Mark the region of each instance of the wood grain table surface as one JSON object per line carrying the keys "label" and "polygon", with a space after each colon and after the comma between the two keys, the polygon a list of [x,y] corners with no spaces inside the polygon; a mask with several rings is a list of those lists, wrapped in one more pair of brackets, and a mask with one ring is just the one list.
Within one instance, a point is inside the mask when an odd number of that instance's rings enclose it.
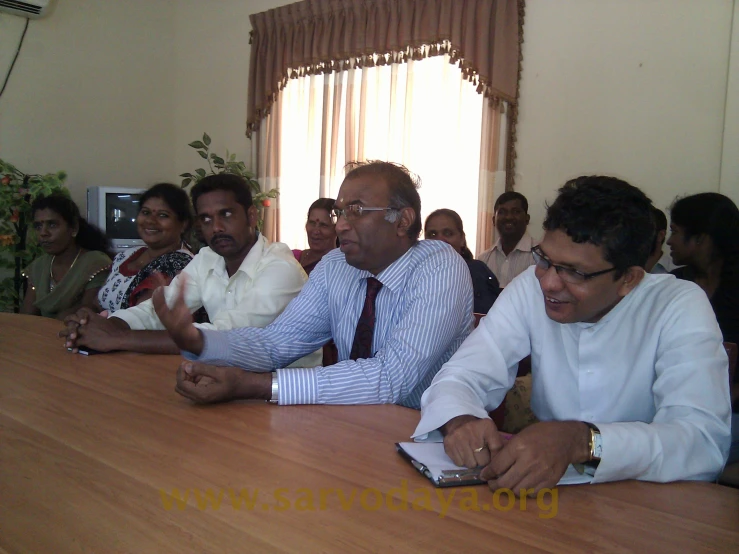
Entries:
{"label": "wood grain table surface", "polygon": [[708,483],[685,482],[668,484],[629,482],[559,488],[547,494],[509,504],[507,494],[494,495],[485,486],[437,490],[396,453],[393,443],[408,440],[420,416],[416,411],[396,406],[275,406],[259,401],[197,407],[173,391],[179,356],[156,356],[125,353],[85,356],[68,353],[56,335],[61,322],[38,317],[0,314],[0,553],[133,552],[479,552],[739,552],[739,490]]}

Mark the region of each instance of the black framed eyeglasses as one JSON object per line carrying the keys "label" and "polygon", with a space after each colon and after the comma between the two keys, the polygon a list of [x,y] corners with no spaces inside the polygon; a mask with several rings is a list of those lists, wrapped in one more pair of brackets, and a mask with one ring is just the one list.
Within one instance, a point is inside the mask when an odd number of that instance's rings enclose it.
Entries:
{"label": "black framed eyeglasses", "polygon": [[388,211],[397,212],[399,209],[392,207],[367,207],[357,204],[351,204],[343,208],[333,208],[330,213],[330,216],[333,223],[336,224],[341,216],[344,216],[349,222],[357,220],[360,217],[366,212],[383,211]]}
{"label": "black framed eyeglasses", "polygon": [[615,267],[591,273],[585,273],[575,269],[559,265],[554,264],[546,257],[538,246],[532,248],[532,254],[537,267],[543,270],[547,271],[550,267],[554,267],[556,272],[563,281],[571,283],[581,283],[596,277],[616,270],[618,268]]}

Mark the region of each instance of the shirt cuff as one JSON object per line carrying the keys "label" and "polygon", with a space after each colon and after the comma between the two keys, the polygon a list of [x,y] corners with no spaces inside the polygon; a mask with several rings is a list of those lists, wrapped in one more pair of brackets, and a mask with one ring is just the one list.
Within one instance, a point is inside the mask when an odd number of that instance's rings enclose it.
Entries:
{"label": "shirt cuff", "polygon": [[453,418],[463,415],[470,415],[482,419],[489,418],[489,415],[480,401],[469,388],[457,383],[444,383],[444,388],[433,385],[426,391],[422,400],[422,406],[421,419],[411,438],[417,441],[434,441],[432,432],[439,429]]}
{"label": "shirt cuff", "polygon": [[203,337],[203,350],[199,356],[189,351],[181,351],[182,355],[186,360],[196,361],[218,365],[229,365],[230,351],[230,346],[227,332],[211,330],[199,330]]}
{"label": "shirt cuff", "polygon": [[279,396],[279,405],[314,404],[318,404],[318,389],[317,376],[315,368],[289,368],[287,369],[278,369],[277,372]]}
{"label": "shirt cuff", "polygon": [[489,414],[482,408],[472,406],[462,407],[451,403],[445,406],[440,402],[427,406],[423,411],[421,420],[418,425],[412,436],[413,440],[421,442],[426,441],[437,442],[434,438],[433,432],[439,429],[448,422],[457,417],[465,415],[470,415],[482,419],[490,419]]}
{"label": "shirt cuff", "polygon": [[640,429],[641,425],[632,422],[626,425],[622,423],[593,423],[600,431],[602,444],[601,459],[593,476],[592,483],[598,483],[635,478],[647,470],[650,464],[650,454],[651,450],[646,429]]}

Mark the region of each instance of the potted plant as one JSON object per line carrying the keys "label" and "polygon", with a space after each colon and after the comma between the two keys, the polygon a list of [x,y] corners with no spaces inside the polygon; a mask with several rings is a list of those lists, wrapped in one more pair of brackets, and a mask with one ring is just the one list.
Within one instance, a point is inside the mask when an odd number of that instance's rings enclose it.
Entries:
{"label": "potted plant", "polygon": [[13,275],[0,279],[0,310],[18,313],[20,309],[21,291],[23,284],[21,271],[42,252],[34,239],[29,240],[28,229],[32,221],[31,204],[39,196],[45,196],[57,191],[68,192],[63,186],[67,176],[63,171],[43,175],[37,174],[25,174],[11,164],[0,159],[0,269],[11,270]]}
{"label": "potted plant", "polygon": [[247,169],[245,163],[241,161],[236,161],[236,155],[226,150],[225,158],[218,155],[210,150],[211,139],[208,134],[204,133],[202,139],[187,144],[197,151],[200,156],[208,162],[208,169],[202,168],[196,169],[194,173],[184,173],[179,176],[183,178],[181,183],[182,189],[197,183],[201,179],[209,175],[228,173],[240,176],[249,184],[254,204],[259,213],[258,227],[261,232],[263,222],[263,208],[269,207],[272,199],[276,198],[279,193],[275,188],[266,192],[262,191],[259,182],[255,179],[255,175]]}

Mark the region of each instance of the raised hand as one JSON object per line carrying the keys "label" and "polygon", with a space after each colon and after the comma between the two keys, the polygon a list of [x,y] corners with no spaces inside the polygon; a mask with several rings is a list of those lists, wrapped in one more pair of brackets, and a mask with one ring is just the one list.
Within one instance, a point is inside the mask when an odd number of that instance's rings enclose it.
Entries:
{"label": "raised hand", "polygon": [[193,325],[193,317],[185,301],[185,293],[187,285],[187,276],[184,272],[178,276],[179,287],[172,306],[168,306],[165,298],[164,289],[167,283],[161,274],[154,275],[158,285],[152,296],[152,302],[158,317],[174,341],[180,349],[197,354],[201,354],[203,347],[202,333]]}

